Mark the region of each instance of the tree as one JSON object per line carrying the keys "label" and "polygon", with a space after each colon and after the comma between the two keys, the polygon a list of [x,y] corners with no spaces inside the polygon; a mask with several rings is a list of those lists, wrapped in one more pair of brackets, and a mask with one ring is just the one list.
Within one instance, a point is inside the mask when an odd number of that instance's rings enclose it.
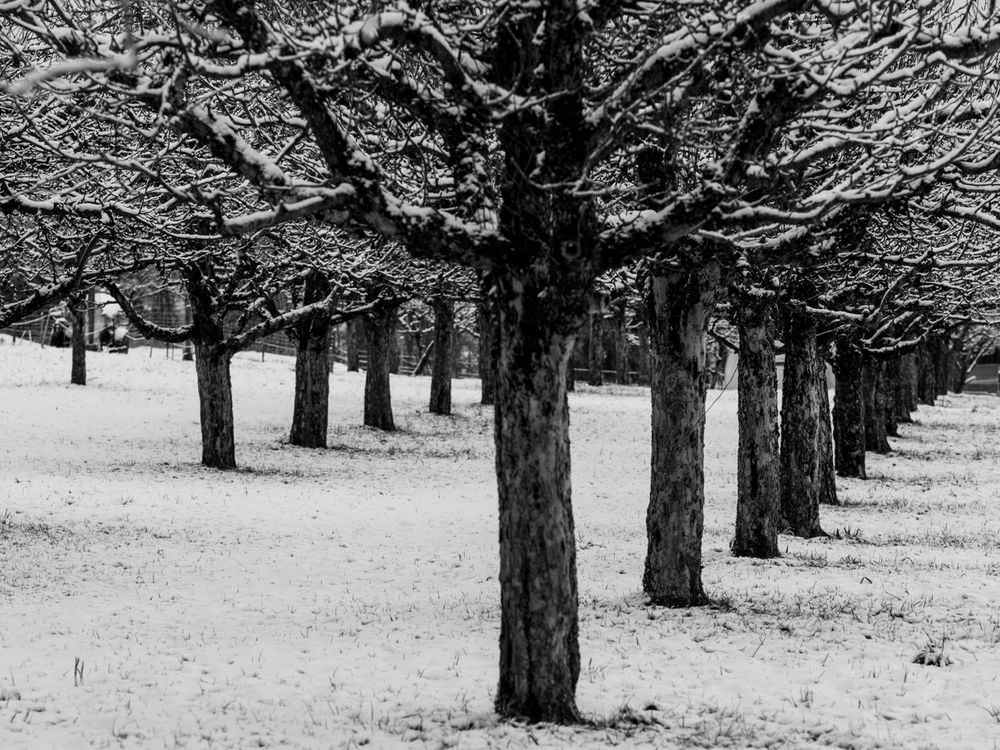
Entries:
{"label": "tree", "polygon": [[[196,247],[177,254],[173,262],[190,300],[192,323],[174,328],[166,328],[144,318],[117,284],[109,280],[104,284],[133,324],[148,338],[178,343],[189,339],[194,343],[202,439],[202,463],[212,468],[231,469],[236,467],[232,396],[229,368],[232,356],[263,336],[301,325],[315,318],[332,315],[336,305],[336,292],[332,287],[325,297],[275,315],[277,307],[268,292],[268,269],[255,262],[250,245],[238,248],[235,258],[229,258],[217,248],[210,254],[202,252]],[[369,306],[358,306],[340,315],[340,320],[366,312]],[[315,398],[315,383],[297,383],[297,390],[310,390],[308,401]],[[242,312],[235,323],[228,323],[226,315],[235,310]],[[316,289],[309,291],[308,297],[316,298]],[[338,318],[329,318],[330,325]]]}
{"label": "tree", "polygon": [[[567,363],[596,278],[637,258],[657,256],[694,233],[717,239],[783,225],[812,225],[840,203],[869,203],[905,193],[914,182],[931,179],[963,152],[953,137],[926,138],[927,148],[910,158],[912,129],[940,116],[940,91],[975,67],[973,61],[926,87],[922,77],[957,56],[978,62],[1000,44],[1000,33],[961,18],[879,2],[831,7],[811,16],[808,2],[757,3],[733,17],[725,4],[645,6],[625,12],[619,5],[516,1],[497,14],[478,4],[436,4],[428,15],[408,6],[372,13],[347,3],[334,16],[303,9],[286,21],[246,0],[218,0],[154,13],[139,56],[124,48],[135,36],[110,34],[118,9],[46,18],[42,10],[17,9],[17,30],[3,40],[22,61],[41,61],[22,75],[17,94],[39,86],[86,119],[127,110],[114,124],[155,147],[138,156],[120,140],[98,153],[87,167],[106,179],[109,165],[131,170],[154,186],[164,205],[196,206],[215,234],[234,235],[307,216],[318,222],[344,224],[403,243],[409,251],[491,272],[495,284],[499,349],[496,400],[497,479],[500,508],[501,657],[497,707],[502,714],[563,722],[577,719],[574,691],[579,671],[574,538],[568,448]],[[621,165],[644,135],[660,129],[692,154],[711,143],[692,164],[692,177],[650,199],[648,187],[625,178]],[[33,131],[58,143],[67,127],[33,105],[19,111],[36,119]],[[59,155],[82,165],[93,155],[76,144]],[[24,207],[35,186],[24,186],[6,203]],[[73,103],[74,84],[94,98],[86,110]],[[731,65],[732,56],[756,54],[754,65]],[[27,34],[43,52],[17,44]],[[866,113],[885,110],[876,123]]]}

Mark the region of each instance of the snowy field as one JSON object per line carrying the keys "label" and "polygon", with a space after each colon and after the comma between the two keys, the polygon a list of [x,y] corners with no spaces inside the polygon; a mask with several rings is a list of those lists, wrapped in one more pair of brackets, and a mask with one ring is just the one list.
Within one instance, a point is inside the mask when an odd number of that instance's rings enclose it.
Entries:
{"label": "snowy field", "polygon": [[[479,406],[477,381],[457,381],[453,418],[426,414],[427,378],[393,378],[397,434],[360,428],[363,376],[339,371],[332,378],[330,450],[297,449],[284,443],[291,412],[293,371],[287,359],[242,354],[233,364],[239,470],[224,474],[201,468],[194,364],[136,350],[126,356],[89,354],[89,386],[69,387],[69,352],[0,343],[0,703],[0,748],[349,748],[694,747],[992,748],[1000,745],[1000,398],[952,395],[921,409],[887,457],[870,456],[870,481],[840,481],[842,508],[824,510],[823,526],[838,537],[807,542],[783,536],[784,558],[768,562],[730,558],[727,547],[735,511],[736,392],[709,394],[705,584],[716,605],[680,612],[647,607],[640,592],[649,455],[648,392],[638,388],[586,389],[571,395],[574,493],[579,553],[582,669],[577,700],[594,724],[575,728],[499,723],[491,711],[498,656],[497,524],[489,411]],[[913,663],[922,651],[935,666]]]}

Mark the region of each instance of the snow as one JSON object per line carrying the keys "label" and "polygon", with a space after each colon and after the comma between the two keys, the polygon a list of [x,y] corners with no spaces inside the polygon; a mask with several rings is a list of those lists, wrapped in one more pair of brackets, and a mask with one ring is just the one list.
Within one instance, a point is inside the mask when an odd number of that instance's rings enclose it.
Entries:
{"label": "snow", "polygon": [[[574,498],[579,550],[581,670],[577,700],[594,725],[564,728],[499,722],[491,711],[498,657],[497,527],[489,409],[478,406],[478,382],[456,380],[454,417],[428,415],[426,378],[393,377],[397,434],[360,428],[363,376],[338,370],[332,378],[330,450],[298,449],[285,444],[294,377],[289,359],[243,353],[233,363],[239,471],[222,473],[201,468],[193,364],[137,348],[127,355],[88,354],[89,385],[69,387],[69,351],[17,344],[4,337],[0,349],[0,748],[501,747],[985,748],[1000,740],[1000,584],[1000,518],[993,507],[1000,474],[1000,398],[951,395],[919,411],[889,456],[870,456],[868,482],[841,480],[842,508],[823,508],[823,526],[841,538],[807,541],[782,536],[780,561],[733,559],[727,550],[735,511],[736,392],[711,392],[707,418],[705,584],[716,606],[683,611],[647,607],[640,593],[649,456],[649,391],[628,387],[586,388],[571,395]],[[921,654],[943,653],[942,666],[912,663]]]}

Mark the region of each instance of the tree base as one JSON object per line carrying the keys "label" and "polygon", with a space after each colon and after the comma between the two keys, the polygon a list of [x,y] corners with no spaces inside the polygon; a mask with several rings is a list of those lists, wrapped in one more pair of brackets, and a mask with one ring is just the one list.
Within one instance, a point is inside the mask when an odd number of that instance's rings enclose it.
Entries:
{"label": "tree base", "polygon": [[525,701],[512,697],[506,698],[498,697],[495,703],[495,710],[500,717],[507,720],[524,721],[530,723],[547,723],[563,725],[570,725],[583,724],[583,719],[572,700],[567,704],[550,704],[543,706],[539,706],[533,701]]}
{"label": "tree base", "polygon": [[712,604],[708,596],[703,593],[686,597],[675,596],[658,596],[648,595],[647,605],[675,609],[705,606]]}

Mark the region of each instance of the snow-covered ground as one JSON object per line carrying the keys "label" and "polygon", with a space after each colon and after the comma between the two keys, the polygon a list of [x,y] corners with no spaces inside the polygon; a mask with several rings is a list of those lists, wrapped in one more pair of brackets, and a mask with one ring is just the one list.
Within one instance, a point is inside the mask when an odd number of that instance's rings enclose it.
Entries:
{"label": "snow-covered ground", "polygon": [[[710,393],[707,432],[706,586],[716,606],[676,611],[647,607],[640,592],[649,455],[648,392],[638,388],[586,389],[572,395],[573,476],[579,553],[582,669],[577,700],[594,725],[570,728],[499,723],[491,711],[498,656],[497,526],[489,411],[478,405],[478,382],[457,381],[455,417],[426,414],[427,378],[393,378],[398,433],[386,434],[359,427],[364,376],[338,371],[332,379],[330,450],[298,449],[285,444],[294,376],[288,359],[242,355],[233,363],[239,472],[219,473],[201,467],[193,364],[136,349],[126,356],[90,354],[87,387],[70,387],[68,352],[9,343],[0,343],[0,696],[0,748],[497,747],[821,747],[992,748],[1000,742],[1000,442],[1000,398],[946,396],[936,408],[922,407],[888,457],[870,456],[870,481],[841,481],[842,508],[824,509],[824,527],[840,537],[807,542],[783,536],[784,558],[769,562],[731,558],[727,549],[735,508],[736,393]],[[943,651],[942,667],[913,663],[930,644]]]}

